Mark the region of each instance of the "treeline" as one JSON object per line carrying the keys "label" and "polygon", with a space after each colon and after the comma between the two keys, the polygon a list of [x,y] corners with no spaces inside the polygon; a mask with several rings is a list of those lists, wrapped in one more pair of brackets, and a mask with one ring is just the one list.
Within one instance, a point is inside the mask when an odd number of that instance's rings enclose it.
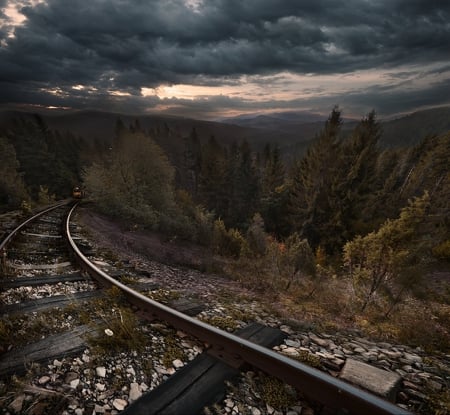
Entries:
{"label": "treeline", "polygon": [[87,192],[104,212],[159,231],[169,236],[191,240],[209,247],[214,254],[231,258],[231,268],[225,270],[245,284],[275,292],[293,290],[313,295],[320,286],[330,284],[334,275],[340,274],[349,284],[348,291],[353,293],[351,304],[362,312],[372,303],[381,308],[386,316],[414,290],[432,263],[450,259],[450,134],[426,137],[419,145],[408,149],[382,149],[379,144],[381,130],[374,111],[365,116],[349,135],[342,135],[342,120],[339,108],[334,108],[324,126],[304,155],[289,165],[276,146],[267,144],[261,152],[253,151],[246,141],[225,147],[212,137],[203,142],[194,130],[182,142],[175,166],[152,136],[135,124],[127,128],[118,121],[115,138],[109,150],[85,170],[83,177]]}
{"label": "treeline", "polygon": [[6,128],[0,132],[0,209],[5,210],[18,208],[24,203],[28,205],[38,202],[45,203],[55,198],[69,197],[72,186],[81,181],[81,168],[82,140],[69,133],[63,135],[58,132],[51,131],[39,115],[29,118],[17,118]]}
{"label": "treeline", "polygon": [[[137,121],[128,127],[118,119],[114,136],[110,142],[87,142],[71,135],[50,131],[39,117],[17,120],[0,134],[0,210],[19,208],[23,202],[44,203],[54,198],[67,197],[73,185],[81,182],[88,197],[105,213],[174,238],[193,241],[209,248],[211,253],[205,268],[224,272],[253,289],[264,290],[274,298],[283,293],[297,312],[321,313],[333,320],[336,316],[358,324],[377,323],[383,336],[388,328],[380,316],[397,322],[392,330],[406,339],[438,348],[448,347],[450,315],[439,304],[448,304],[450,293],[444,289],[426,294],[421,283],[431,270],[450,261],[450,131],[442,135],[427,136],[415,147],[397,149],[380,146],[381,128],[374,112],[368,113],[350,133],[343,134],[341,112],[336,106],[305,153],[297,157],[288,157],[273,143],[257,151],[244,141],[226,146],[214,138],[198,137],[194,128],[188,137],[181,137],[168,127],[143,130]],[[426,298],[427,304],[411,311],[406,307]],[[164,144],[169,137],[179,144],[176,148]],[[417,330],[418,315],[422,324]]]}
{"label": "treeline", "polygon": [[144,131],[137,122],[127,127],[118,119],[115,136],[111,143],[88,143],[69,133],[50,131],[41,117],[16,119],[8,128],[0,132],[1,163],[0,188],[0,207],[4,210],[18,207],[22,202],[69,195],[73,185],[85,180],[88,193],[106,210],[166,232],[209,244],[204,234],[213,234],[214,221],[221,221],[225,230],[245,235],[254,223],[256,214],[266,233],[281,241],[294,234],[307,241],[314,253],[320,248],[327,256],[340,256],[344,245],[359,235],[363,236],[379,229],[386,220],[397,218],[410,199],[428,194],[427,225],[423,226],[435,245],[434,252],[444,252],[449,239],[449,218],[450,180],[449,176],[450,134],[426,137],[418,146],[405,149],[384,149],[380,146],[381,128],[374,111],[363,118],[350,134],[343,136],[341,112],[336,106],[331,113],[323,128],[302,157],[290,164],[275,144],[267,144],[261,151],[254,151],[246,141],[225,146],[212,137],[206,140],[199,138],[194,128],[188,137],[180,138],[176,156],[164,152],[158,144],[172,131],[167,127]]}
{"label": "treeline", "polygon": [[448,239],[450,227],[449,218],[450,183],[449,171],[450,151],[450,134],[426,137],[419,145],[408,149],[384,149],[380,147],[381,128],[374,112],[366,115],[348,137],[341,134],[342,119],[339,108],[334,108],[324,127],[307,150],[306,154],[290,166],[285,163],[279,149],[273,145],[267,145],[262,152],[254,153],[245,142],[225,148],[212,137],[202,145],[194,131],[186,140],[179,186],[187,190],[195,202],[214,213],[215,217],[223,220],[227,228],[236,228],[245,234],[256,212],[263,218],[265,231],[282,240],[295,233],[306,239],[314,251],[320,247],[329,255],[340,254],[344,245],[358,235],[365,235],[379,228],[386,219],[396,218],[412,198],[422,196],[427,191],[430,197],[427,230],[437,245]]}

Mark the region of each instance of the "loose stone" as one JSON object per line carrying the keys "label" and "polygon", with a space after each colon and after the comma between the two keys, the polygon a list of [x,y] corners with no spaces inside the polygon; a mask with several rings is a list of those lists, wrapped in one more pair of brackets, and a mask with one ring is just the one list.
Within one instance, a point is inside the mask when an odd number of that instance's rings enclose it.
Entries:
{"label": "loose stone", "polygon": [[70,386],[72,389],[76,389],[80,383],[80,379],[75,379],[70,382]]}
{"label": "loose stone", "polygon": [[141,388],[138,383],[137,383],[134,382],[130,384],[130,388],[129,397],[130,402],[134,401],[138,399],[142,396],[142,393]]}
{"label": "loose stone", "polygon": [[128,403],[125,400],[121,399],[114,399],[113,403],[113,407],[118,410],[120,411],[124,410]]}
{"label": "loose stone", "polygon": [[23,403],[25,399],[25,395],[20,395],[10,403],[11,404],[7,407],[10,409],[14,412],[16,413],[20,413],[22,411]]}
{"label": "loose stone", "polygon": [[96,371],[97,376],[101,377],[105,377],[106,375],[106,368],[104,367],[98,367],[97,366]]}
{"label": "loose stone", "polygon": [[48,376],[44,376],[42,377],[38,380],[38,383],[41,385],[43,385],[49,382],[52,379]]}

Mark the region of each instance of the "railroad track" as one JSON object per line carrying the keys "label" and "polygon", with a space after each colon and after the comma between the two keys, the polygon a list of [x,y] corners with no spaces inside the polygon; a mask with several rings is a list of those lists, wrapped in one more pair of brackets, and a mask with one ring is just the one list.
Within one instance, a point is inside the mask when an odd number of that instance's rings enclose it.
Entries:
{"label": "railroad track", "polygon": [[[185,304],[180,307],[183,312],[149,298],[148,293],[153,288],[134,270],[115,269],[103,258],[97,258],[71,221],[76,205],[69,209],[66,203],[62,203],[24,223],[14,234],[20,233],[20,237],[12,243],[13,233],[0,244],[3,271],[8,275],[2,279],[2,287],[9,302],[35,297],[34,301],[3,305],[4,323],[12,317],[23,328],[44,316],[48,318],[57,310],[61,319],[51,324],[42,324],[44,329],[27,340],[24,332],[24,341],[14,342],[15,346],[0,356],[0,375],[8,376],[25,371],[37,379],[36,393],[45,395],[40,403],[47,406],[56,401],[62,407],[69,405],[67,413],[74,413],[82,405],[70,404],[70,397],[83,390],[82,383],[94,383],[99,392],[103,392],[101,379],[105,368],[97,362],[89,367],[89,363],[92,358],[85,340],[87,336],[97,348],[113,343],[104,342],[118,336],[118,331],[125,326],[124,321],[136,321],[125,312],[130,309],[139,313],[139,318],[150,322],[139,324],[138,330],[148,341],[168,347],[167,337],[182,333],[184,345],[191,350],[188,360],[193,361],[203,350],[229,367],[241,368],[246,365],[280,379],[302,393],[309,400],[319,403],[329,410],[355,414],[406,414],[410,412],[348,383],[231,333],[219,329],[185,314],[190,306]],[[75,362],[81,367],[87,366],[84,375],[67,382],[72,390],[62,387],[58,390],[59,401],[45,386],[61,377],[64,358],[69,362],[72,355],[77,356]],[[65,347],[56,358],[41,358],[45,353],[42,345],[32,354],[33,348],[38,343],[36,337],[45,338],[41,343],[48,347],[60,341]],[[142,398],[127,409],[126,413],[151,413]],[[150,389],[157,389],[174,370],[158,370],[162,377],[152,383]],[[140,386],[135,367],[124,369],[125,377]],[[121,411],[129,404],[119,397],[113,401],[111,410]],[[39,376],[39,367],[32,366],[37,362],[50,367],[51,376]],[[8,395],[8,405],[22,398],[16,405],[24,407],[24,398]],[[98,307],[113,308],[113,315],[93,309],[92,302]],[[96,413],[95,398],[86,395],[86,401],[91,401],[89,409]],[[142,366],[146,365],[144,360],[155,356],[146,355],[145,346],[142,350]],[[114,303],[126,299],[127,308],[122,308]],[[56,283],[57,290],[50,290],[47,286]],[[135,395],[137,399],[143,393],[142,386]],[[14,356],[18,362],[15,366],[10,364]],[[86,313],[86,309],[91,321],[86,325]],[[112,325],[114,319],[123,325]],[[72,363],[72,378],[76,371]],[[17,324],[12,330],[19,330]]]}

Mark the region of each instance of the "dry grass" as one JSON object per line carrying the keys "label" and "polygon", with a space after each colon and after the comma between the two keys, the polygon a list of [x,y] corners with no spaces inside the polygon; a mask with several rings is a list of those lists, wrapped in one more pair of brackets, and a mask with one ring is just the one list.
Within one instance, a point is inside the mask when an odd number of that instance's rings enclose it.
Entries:
{"label": "dry grass", "polygon": [[279,276],[272,275],[260,263],[248,264],[244,267],[236,266],[229,267],[227,271],[247,288],[253,288],[283,318],[290,321],[294,315],[305,326],[330,332],[353,330],[358,330],[364,335],[370,338],[406,344],[415,347],[419,346],[430,352],[448,352],[450,343],[450,308],[448,296],[442,293],[438,295],[427,285],[421,287],[419,296],[411,294],[395,307],[389,317],[384,317],[390,305],[383,297],[378,297],[361,313],[361,304],[353,293],[349,280],[342,276],[337,276],[329,269],[320,279],[300,278],[286,290],[282,283],[272,281]]}

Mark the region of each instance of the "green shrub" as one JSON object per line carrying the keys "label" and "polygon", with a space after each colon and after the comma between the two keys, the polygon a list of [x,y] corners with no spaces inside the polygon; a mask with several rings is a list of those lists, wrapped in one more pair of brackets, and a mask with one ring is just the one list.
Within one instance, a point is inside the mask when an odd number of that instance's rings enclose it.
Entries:
{"label": "green shrub", "polygon": [[212,247],[214,252],[220,255],[238,258],[243,250],[246,246],[246,242],[244,238],[239,231],[235,229],[231,229],[227,230],[223,221],[219,219],[214,222]]}
{"label": "green shrub", "polygon": [[259,213],[256,213],[253,217],[252,222],[247,230],[246,239],[250,252],[257,255],[261,256],[266,254],[267,248],[267,235],[264,228],[265,228],[263,219]]}
{"label": "green shrub", "polygon": [[450,260],[450,239],[443,242],[436,246],[432,249],[433,256],[439,259],[441,259]]}

